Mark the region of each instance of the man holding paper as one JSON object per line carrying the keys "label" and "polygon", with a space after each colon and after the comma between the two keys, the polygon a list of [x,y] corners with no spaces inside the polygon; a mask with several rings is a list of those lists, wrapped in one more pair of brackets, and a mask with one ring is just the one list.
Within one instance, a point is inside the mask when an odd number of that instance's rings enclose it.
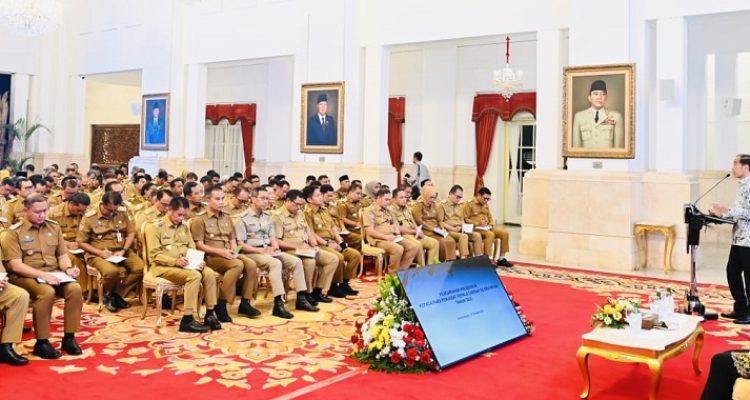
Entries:
{"label": "man holding paper", "polygon": [[48,207],[43,195],[33,194],[24,199],[24,217],[0,238],[0,245],[12,271],[11,282],[29,292],[32,303],[34,329],[37,339],[32,353],[44,359],[56,359],[61,357],[61,353],[50,344],[50,324],[53,304],[56,297],[65,298],[64,315],[64,335],[61,348],[69,355],[80,355],[82,352],[74,337],[79,328],[83,301],[81,288],[75,280],[80,273],[79,269],[71,264],[63,236],[59,226],[56,222],[47,219]]}
{"label": "man holding paper", "polygon": [[428,237],[438,240],[440,247],[439,255],[441,261],[448,261],[456,259],[456,242],[452,237],[448,236],[447,232],[441,229],[437,217],[437,207],[436,202],[438,194],[432,186],[425,186],[419,200],[415,201],[411,208],[412,214],[416,223],[422,226],[423,233]]}
{"label": "man holding paper", "polygon": [[[142,259],[132,250],[135,238],[135,228],[133,223],[128,217],[126,211],[121,211],[122,201],[121,195],[116,192],[105,192],[96,208],[85,214],[81,222],[76,240],[78,244],[86,253],[85,257],[88,264],[99,270],[102,275],[104,289],[107,293],[105,300],[107,309],[111,312],[116,312],[121,309],[131,306],[122,298],[132,291],[138,283],[142,281],[144,264]],[[125,277],[121,285],[120,274],[121,269],[125,271]]]}
{"label": "man holding paper", "polygon": [[469,256],[469,241],[471,241],[474,256],[479,256],[483,254],[482,239],[481,235],[477,232],[470,231],[469,227],[465,226],[464,214],[460,202],[463,197],[463,188],[459,185],[455,185],[450,189],[448,198],[437,204],[437,218],[440,224],[441,228],[445,229],[449,234],[458,244],[460,257],[465,258]]}
{"label": "man holding paper", "polygon": [[363,221],[363,226],[369,243],[376,247],[384,249],[387,253],[389,257],[388,273],[393,275],[399,270],[404,270],[409,268],[418,251],[421,251],[421,246],[403,238],[393,215],[389,207],[392,197],[390,190],[386,189],[379,189],[375,195],[375,201],[371,206],[364,210]]}
{"label": "man holding paper", "polygon": [[[438,240],[424,235],[421,225],[417,225],[411,212],[407,205],[409,198],[406,189],[411,189],[411,186],[403,186],[393,190],[393,199],[390,208],[399,227],[400,233],[404,236],[405,240],[410,240],[420,247],[416,255],[416,262],[418,266],[423,266],[434,263],[438,263],[439,248],[439,244]],[[424,250],[427,250],[427,260],[425,260]]]}
{"label": "man holding paper", "polygon": [[484,245],[484,253],[488,255],[492,260],[494,255],[493,246],[496,239],[499,239],[501,243],[497,259],[493,260],[497,266],[510,267],[514,265],[504,257],[509,250],[509,234],[507,230],[493,226],[493,218],[488,203],[491,199],[491,191],[485,187],[481,187],[474,198],[470,201],[463,204],[463,211],[466,222],[470,223],[474,225],[474,230],[480,234]]}
{"label": "man holding paper", "polygon": [[82,288],[89,288],[89,282],[88,275],[85,270],[85,263],[83,259],[83,250],[79,248],[76,238],[80,224],[82,218],[90,204],[90,200],[89,195],[82,193],[76,193],[71,197],[57,206],[51,207],[48,214],[48,218],[58,223],[61,229],[72,264],[76,266],[82,273],[80,273],[77,280]]}
{"label": "man holding paper", "polygon": [[297,291],[296,309],[306,311],[319,311],[307,301],[307,289],[302,260],[290,254],[281,252],[273,223],[267,211],[270,206],[270,199],[269,194],[263,186],[254,188],[250,192],[251,204],[249,209],[239,219],[235,225],[236,235],[244,253],[257,264],[258,268],[268,270],[269,277],[274,297],[274,304],[272,315],[289,320],[295,316],[285,308],[284,296],[286,292],[283,279],[283,270],[290,271]]}
{"label": "man holding paper", "polygon": [[[192,264],[187,256],[190,250],[196,251],[190,230],[185,220],[189,207],[188,200],[183,197],[176,197],[171,200],[166,215],[154,221],[147,221],[144,230],[144,235],[151,267],[150,272],[155,277],[160,277],[175,283],[184,285],[184,314],[180,322],[179,331],[186,332],[199,333],[221,329],[221,325],[214,312],[214,308],[217,302],[217,275],[211,268],[206,267],[202,257],[196,257]],[[203,326],[193,319],[194,307],[199,307],[198,300],[202,284],[204,291],[207,310]]]}

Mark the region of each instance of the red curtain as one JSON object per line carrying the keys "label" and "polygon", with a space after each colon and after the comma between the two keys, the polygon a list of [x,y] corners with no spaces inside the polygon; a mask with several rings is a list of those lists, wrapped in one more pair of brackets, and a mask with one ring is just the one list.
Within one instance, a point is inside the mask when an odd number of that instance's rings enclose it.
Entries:
{"label": "red curtain", "polygon": [[403,143],[403,124],[405,121],[405,98],[401,97],[391,97],[389,100],[388,125],[388,145],[390,158],[392,166],[396,169],[397,177],[396,188],[401,184],[402,151]]}
{"label": "red curtain", "polygon": [[243,150],[245,161],[245,169],[244,173],[245,177],[249,177],[252,173],[253,151],[253,137],[254,127],[256,123],[256,104],[223,104],[219,105],[206,105],[206,119],[216,126],[221,119],[227,119],[232,125],[239,121],[241,125],[243,144]]}
{"label": "red curtain", "polygon": [[483,178],[488,165],[498,116],[504,121],[511,121],[514,115],[522,111],[530,112],[535,118],[536,106],[536,92],[531,92],[514,94],[507,102],[500,94],[480,94],[475,96],[473,107],[472,119],[475,123],[476,160],[477,170],[474,191],[475,195],[484,184]]}

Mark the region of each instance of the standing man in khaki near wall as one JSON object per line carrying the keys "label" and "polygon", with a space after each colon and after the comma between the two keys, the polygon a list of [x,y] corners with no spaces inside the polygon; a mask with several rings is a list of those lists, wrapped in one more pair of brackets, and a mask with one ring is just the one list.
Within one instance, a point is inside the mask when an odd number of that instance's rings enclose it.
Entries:
{"label": "standing man in khaki near wall", "polygon": [[[81,271],[71,264],[60,227],[57,223],[46,219],[48,210],[47,202],[40,194],[27,197],[24,201],[24,219],[1,236],[0,245],[12,271],[11,282],[29,292],[32,301],[34,329],[37,340],[34,347],[33,354],[45,359],[56,359],[61,357],[61,353],[50,344],[50,323],[54,301],[57,296],[65,299],[64,314],[64,335],[61,348],[69,355],[80,355],[82,352],[74,337],[79,328],[83,302],[81,287],[74,280]],[[72,281],[61,283],[61,277],[52,274],[63,274]],[[38,277],[46,283],[37,282]]]}
{"label": "standing man in khaki near wall", "polygon": [[[5,319],[0,338],[0,363],[16,366],[27,365],[28,359],[16,353],[13,346],[17,343],[21,343],[24,320],[28,309],[29,299],[29,294],[24,290],[9,283],[7,277],[0,279],[0,309],[4,311]],[[0,272],[7,273],[1,261],[0,262]]]}
{"label": "standing man in khaki near wall", "polygon": [[203,185],[196,182],[187,182],[183,188],[184,197],[189,201],[189,208],[187,218],[189,220],[193,218],[198,214],[207,211],[207,204],[203,201],[205,193]]}
{"label": "standing man in khaki near wall", "polygon": [[286,292],[283,280],[284,276],[283,271],[289,271],[292,275],[297,293],[296,309],[306,311],[319,311],[309,303],[306,295],[307,289],[302,260],[287,253],[281,252],[271,217],[266,211],[270,206],[270,199],[267,190],[261,186],[250,190],[251,206],[238,220],[235,227],[238,240],[241,244],[244,253],[257,264],[260,269],[268,270],[269,277],[274,297],[274,304],[272,315],[289,320],[295,316],[285,308],[284,296]]}
{"label": "standing man in khaki near wall", "polygon": [[435,238],[440,244],[440,260],[445,261],[454,260],[456,257],[456,242],[452,237],[448,236],[444,237],[434,232],[434,230],[439,227],[439,221],[437,217],[437,207],[436,202],[438,194],[432,186],[424,186],[420,200],[414,202],[411,208],[412,214],[416,223],[423,226],[423,231],[427,237]]}
{"label": "standing man in khaki near wall", "polygon": [[[148,250],[148,257],[151,262],[151,268],[149,272],[155,277],[160,277],[175,283],[184,285],[184,314],[180,322],[179,331],[198,333],[221,329],[221,325],[214,312],[214,308],[217,302],[217,274],[203,263],[195,269],[191,269],[186,255],[189,248],[194,249],[195,247],[188,225],[184,221],[187,213],[188,203],[186,199],[181,197],[176,197],[171,200],[168,212],[162,217],[154,221],[146,222],[144,235]],[[207,311],[203,325],[199,324],[193,317],[194,307],[200,307],[198,300],[201,287],[203,287]]]}
{"label": "standing man in khaki near wall", "polygon": [[[343,298],[347,295],[356,295],[360,292],[355,290],[349,285],[349,281],[356,276],[361,255],[357,250],[348,247],[339,234],[332,218],[324,206],[320,186],[313,184],[303,189],[303,196],[307,202],[303,213],[307,224],[311,229],[321,249],[335,255],[339,261],[328,296]],[[330,185],[325,185],[331,189]]]}
{"label": "standing man in khaki near wall", "polygon": [[[318,249],[313,239],[314,234],[308,226],[301,210],[305,204],[301,191],[294,189],[287,192],[284,204],[278,212],[272,216],[275,232],[281,249],[295,255],[296,250],[315,250],[315,257],[306,257],[302,258],[305,274],[306,284],[308,291],[314,286],[312,293],[307,292],[307,301],[315,307],[320,302],[330,303],[334,300],[322,293],[330,289],[333,276],[338,265],[338,258],[332,254]],[[313,282],[314,272],[317,265],[318,271],[317,279]]]}
{"label": "standing man in khaki near wall", "polygon": [[448,199],[444,200],[437,204],[437,218],[440,224],[441,228],[445,229],[449,234],[458,244],[460,257],[465,258],[470,255],[469,248],[469,241],[471,241],[473,254],[475,257],[483,254],[482,236],[477,232],[466,233],[462,232],[462,227],[465,222],[462,208],[460,202],[463,197],[463,188],[459,185],[455,185],[450,189]]}
{"label": "standing man in khaki near wall", "polygon": [[501,243],[497,259],[492,260],[496,265],[504,267],[511,267],[514,265],[504,257],[509,250],[509,234],[507,230],[494,226],[494,221],[488,203],[491,199],[491,191],[485,187],[481,187],[474,198],[470,201],[463,204],[463,212],[466,222],[474,225],[474,232],[481,235],[484,246],[484,253],[491,258],[494,254],[493,247],[496,239],[500,239]]}
{"label": "standing man in khaki near wall", "polygon": [[211,269],[224,275],[219,298],[216,308],[216,314],[220,322],[233,322],[226,308],[234,302],[237,284],[243,274],[241,285],[241,300],[238,310],[239,314],[252,318],[260,316],[261,312],[250,304],[257,278],[257,266],[250,258],[241,255],[235,250],[239,248],[236,239],[235,230],[230,216],[223,211],[225,204],[225,196],[222,187],[217,184],[208,189],[208,211],[199,214],[190,221],[190,229],[197,249],[206,252],[206,263]]}
{"label": "standing man in khaki near wall", "polygon": [[25,198],[33,194],[33,185],[30,180],[23,178],[16,179],[15,187],[17,188],[17,196],[4,204],[3,215],[8,225],[12,225],[21,220],[24,214],[24,209],[23,202]]}
{"label": "standing man in khaki near wall", "polygon": [[[400,234],[403,235],[404,239],[412,241],[414,244],[419,246],[416,256],[416,260],[417,266],[424,266],[427,264],[439,263],[439,243],[437,239],[425,236],[423,231],[417,232],[417,225],[410,210],[407,206],[409,199],[407,188],[410,190],[410,186],[406,185],[393,190],[393,197],[390,208],[399,227]],[[423,250],[427,250],[427,260],[425,260],[425,255]]]}
{"label": "standing man in khaki near wall", "polygon": [[344,239],[348,246],[361,251],[362,229],[360,222],[362,206],[361,202],[362,196],[362,186],[359,184],[352,183],[350,187],[345,201],[340,201],[338,205],[338,214],[349,233]]}
{"label": "standing man in khaki near wall", "polygon": [[[62,232],[68,250],[78,250],[79,246],[76,239],[82,218],[90,204],[90,200],[88,195],[84,193],[76,193],[66,201],[50,209],[48,214],[48,218],[58,223]],[[89,279],[82,253],[76,255],[68,253],[71,263],[81,271],[77,279],[80,285],[85,291],[89,286]]]}
{"label": "standing man in khaki near wall", "polygon": [[409,268],[421,246],[403,238],[400,233],[399,227],[389,207],[392,197],[391,192],[387,189],[380,189],[375,195],[375,201],[370,208],[363,210],[364,214],[363,227],[366,231],[368,242],[374,246],[384,249],[387,253],[389,257],[388,273],[393,275],[399,270],[404,270]]}
{"label": "standing man in khaki near wall", "polygon": [[[76,240],[78,244],[86,253],[85,257],[88,264],[97,269],[102,275],[104,289],[107,293],[105,300],[107,309],[112,312],[116,312],[120,309],[131,306],[122,298],[132,291],[138,283],[142,281],[144,262],[132,249],[136,234],[134,225],[125,212],[119,211],[122,204],[122,198],[120,194],[115,192],[106,192],[97,206],[83,217]],[[113,256],[120,256],[126,259],[116,264],[106,260]],[[126,271],[124,281],[120,284],[120,270]]]}

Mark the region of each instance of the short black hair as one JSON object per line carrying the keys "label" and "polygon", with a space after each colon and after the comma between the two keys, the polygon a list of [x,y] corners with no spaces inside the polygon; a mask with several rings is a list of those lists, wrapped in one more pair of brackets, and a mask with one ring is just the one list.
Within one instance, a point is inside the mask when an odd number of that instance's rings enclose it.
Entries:
{"label": "short black hair", "polygon": [[101,199],[101,204],[105,205],[109,205],[112,204],[118,206],[122,205],[123,200],[121,194],[116,192],[114,192],[108,191],[110,192],[105,192]]}
{"label": "short black hair", "polygon": [[418,151],[414,153],[413,158],[421,162],[423,157],[423,154],[419,151]]}
{"label": "short black hair", "polygon": [[172,191],[168,189],[161,189],[156,192],[156,196],[157,200],[161,200],[165,195],[173,198],[176,197]]}
{"label": "short black hair", "polygon": [[491,195],[491,191],[486,187],[482,187],[478,190],[478,194],[483,195]]}
{"label": "short black hair", "polygon": [[79,193],[74,194],[69,200],[70,203],[88,206],[90,205],[90,198],[87,194],[82,192],[77,192]]}
{"label": "short black hair", "polygon": [[183,194],[184,196],[188,196],[192,194],[192,188],[200,186],[200,184],[194,181],[190,181],[192,182],[187,182],[183,187]]}
{"label": "short black hair", "polygon": [[285,200],[288,201],[294,201],[298,198],[303,198],[303,192],[297,189],[293,189],[288,192],[287,192]]}
{"label": "short black hair", "polygon": [[155,184],[151,182],[147,182],[141,189],[141,196],[144,196],[151,188],[151,187],[155,186]]}
{"label": "short black hair", "polygon": [[376,199],[384,196],[391,193],[390,189],[381,187],[376,193]]}
{"label": "short black hair", "polygon": [[[302,194],[305,200],[309,200],[314,194],[315,190],[319,190],[320,192],[320,186],[316,185],[310,185],[306,187],[302,190]],[[287,199],[288,197],[288,192],[287,194]]]}
{"label": "short black hair", "polygon": [[455,185],[453,185],[449,191],[450,194],[453,194],[458,191],[463,191],[463,187],[457,184]]}
{"label": "short black hair", "polygon": [[324,175],[320,175],[317,180],[320,181],[322,181],[324,179],[328,179],[329,177],[327,175],[323,174]]}
{"label": "short black hair", "polygon": [[112,191],[112,186],[117,185],[121,185],[123,184],[119,181],[117,180],[115,181],[111,181],[106,184],[104,188],[105,193],[106,192],[108,192]]}
{"label": "short black hair", "polygon": [[186,179],[192,179],[197,181],[198,179],[198,177],[196,173],[192,172],[188,172],[186,175]]}
{"label": "short black hair", "polygon": [[201,184],[207,182],[211,182],[212,180],[210,176],[207,175],[200,178],[200,182]]}
{"label": "short black hair", "polygon": [[320,189],[321,193],[326,194],[324,193],[332,192],[335,190],[332,185],[328,184],[324,184],[320,186]]}
{"label": "short black hair", "polygon": [[176,196],[178,197],[173,197],[170,202],[169,208],[174,211],[175,211],[181,208],[189,209],[189,204],[188,200],[184,197]]}
{"label": "short black hair", "polygon": [[185,180],[182,178],[174,178],[170,183],[170,187],[173,188],[177,182],[181,182],[184,186]]}

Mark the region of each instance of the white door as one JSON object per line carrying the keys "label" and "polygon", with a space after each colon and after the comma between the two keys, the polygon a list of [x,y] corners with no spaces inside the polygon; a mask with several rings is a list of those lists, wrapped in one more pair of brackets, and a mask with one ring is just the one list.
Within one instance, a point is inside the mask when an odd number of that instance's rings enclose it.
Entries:
{"label": "white door", "polygon": [[241,123],[239,122],[233,125],[229,124],[228,120],[223,119],[217,125],[213,125],[209,122],[206,123],[206,128],[205,153],[206,157],[212,161],[212,168],[223,177],[231,175],[236,172],[244,172],[245,168],[244,152],[242,138]]}
{"label": "white door", "polygon": [[535,146],[536,142],[535,121],[530,113],[521,113],[516,115],[512,121],[506,125],[507,133],[505,137],[506,160],[504,171],[504,180],[505,206],[503,211],[505,223],[521,225],[522,218],[523,178],[527,172],[535,167]]}

